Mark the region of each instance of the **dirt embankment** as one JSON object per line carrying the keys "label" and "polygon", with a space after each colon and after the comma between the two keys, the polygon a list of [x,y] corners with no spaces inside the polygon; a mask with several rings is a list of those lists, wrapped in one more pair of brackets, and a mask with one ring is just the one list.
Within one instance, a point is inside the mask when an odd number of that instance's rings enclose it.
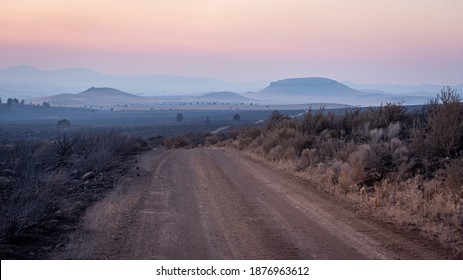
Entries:
{"label": "dirt embankment", "polygon": [[316,191],[308,182],[277,170],[265,164],[254,161],[234,150],[220,149],[193,149],[185,150],[152,151],[141,155],[133,169],[115,190],[102,201],[96,204],[86,215],[83,229],[75,234],[64,252],[56,257],[62,258],[117,259],[435,259],[456,258],[436,243],[424,240],[412,232],[405,232],[392,226],[377,223],[356,213],[350,207]]}

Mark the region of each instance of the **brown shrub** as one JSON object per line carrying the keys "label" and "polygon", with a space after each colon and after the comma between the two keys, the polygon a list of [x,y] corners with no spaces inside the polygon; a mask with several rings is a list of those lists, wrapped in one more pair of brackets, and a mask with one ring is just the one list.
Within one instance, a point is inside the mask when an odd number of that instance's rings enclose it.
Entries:
{"label": "brown shrub", "polygon": [[[206,137],[205,141],[205,145],[208,146],[212,146],[217,144],[219,140],[219,138],[217,136],[213,135]],[[233,139],[232,137],[231,139]]]}
{"label": "brown shrub", "polygon": [[299,123],[299,130],[304,134],[309,134],[309,135],[317,133],[323,130],[324,128],[323,124],[327,125],[326,124],[325,119],[323,111],[324,111],[324,105],[317,110],[318,111],[313,112],[310,108],[308,112],[304,114],[303,120]]}
{"label": "brown shrub", "polygon": [[313,148],[311,149],[304,149],[301,154],[296,163],[296,166],[298,170],[304,170],[308,167],[314,166],[314,165],[320,161],[318,156],[318,152],[317,149]]}
{"label": "brown shrub", "polygon": [[236,140],[241,133],[242,132],[237,129],[233,129],[235,130],[230,131],[228,135],[228,137],[229,139]]}
{"label": "brown shrub", "polygon": [[456,199],[463,198],[463,156],[461,155],[456,158],[452,160],[448,163],[446,168],[444,172],[445,178],[445,184],[448,189],[454,194]]}
{"label": "brown shrub", "polygon": [[54,173],[47,176],[37,176],[25,178],[18,180],[11,193],[2,208],[1,217],[1,226],[0,231],[6,238],[15,240],[24,236],[30,229],[35,228],[42,224],[47,223],[54,213],[66,203],[58,194],[60,189],[64,183],[64,176],[60,173]]}
{"label": "brown shrub", "polygon": [[242,150],[251,146],[252,142],[253,142],[251,138],[247,137],[246,138],[242,138],[240,139],[238,144],[237,147],[240,150]]}
{"label": "brown shrub", "polygon": [[364,145],[358,146],[357,150],[350,154],[347,161],[348,165],[343,165],[343,168],[349,170],[344,170],[344,174],[349,174],[351,179],[354,182],[358,182],[362,181],[365,177],[365,172],[368,166],[372,164],[370,163],[375,160],[371,159],[373,158],[371,147],[367,144],[362,144]]}
{"label": "brown shrub", "polygon": [[260,127],[253,126],[248,128],[242,133],[243,135],[243,137],[252,139],[253,140],[255,139],[262,134],[262,131]]}
{"label": "brown shrub", "polygon": [[412,141],[416,154],[423,154],[427,156],[438,156],[442,157],[451,156],[463,149],[463,107],[460,97],[455,90],[447,87],[442,89],[440,94],[427,106],[425,114],[425,123],[422,125],[416,123],[412,131]]}
{"label": "brown shrub", "polygon": [[460,229],[463,230],[463,156],[461,155],[451,161],[450,161],[443,172],[444,181],[443,182],[445,187],[448,191],[455,206],[456,217],[455,222]]}
{"label": "brown shrub", "polygon": [[87,172],[95,172],[99,173],[108,171],[113,168],[119,165],[122,159],[117,157],[112,154],[106,149],[102,148],[91,153],[85,158],[81,158],[76,160],[75,166],[78,167],[77,169],[79,176],[84,174]]}
{"label": "brown shrub", "polygon": [[276,145],[278,146],[273,147],[272,146],[268,152],[268,157],[274,161],[280,161],[282,158],[283,150],[281,145]]}
{"label": "brown shrub", "polygon": [[180,136],[170,137],[166,137],[164,140],[164,146],[169,149],[178,148],[186,148],[191,146],[192,144],[192,142],[191,138],[187,135],[178,135]]}
{"label": "brown shrub", "polygon": [[317,139],[316,147],[318,147],[318,152],[320,159],[320,161],[329,161],[335,158],[338,152],[340,152],[343,148],[345,144],[344,140],[335,139],[327,135],[324,136]]}
{"label": "brown shrub", "polygon": [[264,152],[264,153],[268,154],[272,148],[277,146],[280,143],[281,139],[280,139],[278,131],[269,131],[265,136],[265,138],[262,138],[262,142],[261,146]]}
{"label": "brown shrub", "polygon": [[56,155],[62,157],[68,156],[72,154],[72,149],[74,145],[74,141],[71,136],[67,133],[60,133],[55,136],[55,137],[53,141],[51,142],[53,147],[54,147]]}

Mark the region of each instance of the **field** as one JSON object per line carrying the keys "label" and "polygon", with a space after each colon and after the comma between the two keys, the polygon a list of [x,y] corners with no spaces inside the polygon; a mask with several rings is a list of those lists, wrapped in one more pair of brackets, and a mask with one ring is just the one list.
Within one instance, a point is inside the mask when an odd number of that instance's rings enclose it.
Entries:
{"label": "field", "polygon": [[[209,109],[197,110],[120,110],[114,111],[83,108],[54,107],[48,108],[29,105],[19,105],[8,108],[4,103],[0,108],[0,129],[2,137],[10,135],[14,138],[21,137],[23,133],[28,133],[27,138],[35,138],[39,139],[53,134],[57,127],[57,122],[62,119],[68,119],[71,123],[70,131],[75,131],[95,128],[102,129],[113,128],[140,136],[147,137],[158,135],[165,136],[192,133],[207,133],[223,126],[248,125],[269,117],[272,111],[268,110],[213,110]],[[303,112],[303,110],[283,110],[282,112],[293,115]],[[177,121],[176,117],[179,112],[183,115],[183,121]],[[232,120],[235,113],[240,115],[240,121]]]}
{"label": "field", "polygon": [[[388,104],[375,108],[364,108],[296,110],[102,110],[87,108],[44,107],[28,105],[0,106],[0,169],[1,199],[0,256],[4,259],[97,258],[227,258],[346,258],[382,259],[407,258],[461,258],[463,250],[462,178],[463,108],[456,92],[446,88],[437,99],[425,106],[404,107],[399,104]],[[172,237],[183,243],[187,237],[197,241],[186,242],[182,249],[170,247]],[[205,248],[205,255],[195,254],[197,245]],[[313,236],[324,246],[315,247]],[[344,216],[346,221],[329,218]]]}
{"label": "field", "polygon": [[[2,259],[40,259],[47,258],[53,252],[60,249],[67,241],[67,236],[78,228],[81,217],[94,202],[98,201],[114,188],[132,165],[135,155],[163,145],[166,137],[178,135],[187,135],[189,139],[195,140],[195,145],[205,143],[205,137],[216,129],[241,125],[251,125],[257,121],[270,117],[271,111],[215,111],[211,110],[197,111],[110,111],[56,107],[46,108],[36,106],[20,105],[9,107],[4,104],[0,106],[0,182],[1,200],[0,255]],[[58,128],[56,123],[65,118],[70,121],[70,127]],[[177,121],[177,113],[183,114],[183,121]],[[233,116],[239,112],[240,120],[233,120]],[[287,111],[288,114],[298,114],[302,111]]]}

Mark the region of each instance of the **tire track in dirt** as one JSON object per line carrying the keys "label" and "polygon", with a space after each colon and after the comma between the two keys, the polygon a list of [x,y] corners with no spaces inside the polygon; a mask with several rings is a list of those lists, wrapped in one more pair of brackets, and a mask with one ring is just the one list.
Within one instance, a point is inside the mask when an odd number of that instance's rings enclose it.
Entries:
{"label": "tire track in dirt", "polygon": [[132,223],[124,227],[124,236],[120,251],[116,258],[135,259],[204,259],[212,258],[212,246],[215,242],[208,240],[208,235],[204,232],[206,225],[198,221],[204,220],[201,216],[199,200],[196,195],[193,171],[192,162],[187,155],[183,155],[174,151],[165,151],[158,162],[142,162],[141,165],[149,171],[150,165],[154,171],[146,182],[140,182],[144,187],[144,193],[136,210],[132,212]]}
{"label": "tire track in dirt", "polygon": [[[328,219],[321,222],[319,205],[314,206],[316,213],[312,210],[293,203],[291,199],[294,195],[286,185],[301,184],[292,178],[271,178],[275,176],[274,170],[257,169],[252,166],[244,159],[230,156],[226,151],[208,151],[209,162],[215,162],[223,168],[224,177],[232,178],[233,182],[232,186],[245,197],[252,200],[252,204],[260,208],[259,218],[272,226],[266,230],[267,234],[265,238],[269,244],[282,244],[281,241],[275,240],[274,236],[278,236],[298,252],[298,257],[305,259],[353,259],[374,258],[384,258],[384,255],[377,251],[370,251],[364,250],[362,255],[346,238],[337,238],[333,234],[333,229],[326,227],[333,217],[323,217]],[[312,197],[312,201],[306,201],[307,207],[314,202]],[[284,244],[281,248],[288,248]],[[282,177],[277,172],[277,177]]]}
{"label": "tire track in dirt", "polygon": [[263,217],[264,214],[255,201],[237,188],[235,179],[222,171],[224,170],[218,165],[205,153],[201,153],[198,160],[201,164],[196,167],[198,178],[199,187],[210,213],[209,217],[213,222],[214,226],[220,234],[223,246],[231,253],[230,258],[237,259],[297,259],[301,258],[296,247],[279,232],[275,230],[275,226],[269,221]]}

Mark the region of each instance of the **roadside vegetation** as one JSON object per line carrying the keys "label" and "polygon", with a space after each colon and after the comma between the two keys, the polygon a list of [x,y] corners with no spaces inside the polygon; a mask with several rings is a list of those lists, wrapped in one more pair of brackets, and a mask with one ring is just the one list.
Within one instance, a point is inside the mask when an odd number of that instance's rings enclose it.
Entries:
{"label": "roadside vegetation", "polygon": [[446,86],[437,97],[420,110],[408,110],[399,104],[386,104],[378,108],[371,108],[366,110],[350,109],[341,114],[327,113],[323,110],[310,110],[301,117],[290,117],[275,111],[266,123],[237,129],[229,133],[227,140],[215,142],[220,146],[232,147],[245,152],[257,158],[272,162],[277,166],[295,173],[314,183],[320,190],[355,203],[360,211],[364,211],[374,215],[386,222],[396,224],[413,231],[417,230],[430,238],[437,240],[461,254],[463,250],[463,106],[461,98],[456,91]]}
{"label": "roadside vegetation", "polygon": [[[128,167],[133,155],[149,148],[149,142],[114,130],[68,131],[57,129],[51,139],[9,138],[1,137],[0,142],[0,258],[5,259],[29,259],[46,258],[48,254],[66,243],[66,234],[75,230],[84,212],[96,201],[102,198],[107,191],[113,188]],[[59,121],[58,127],[69,128],[67,121]]]}

